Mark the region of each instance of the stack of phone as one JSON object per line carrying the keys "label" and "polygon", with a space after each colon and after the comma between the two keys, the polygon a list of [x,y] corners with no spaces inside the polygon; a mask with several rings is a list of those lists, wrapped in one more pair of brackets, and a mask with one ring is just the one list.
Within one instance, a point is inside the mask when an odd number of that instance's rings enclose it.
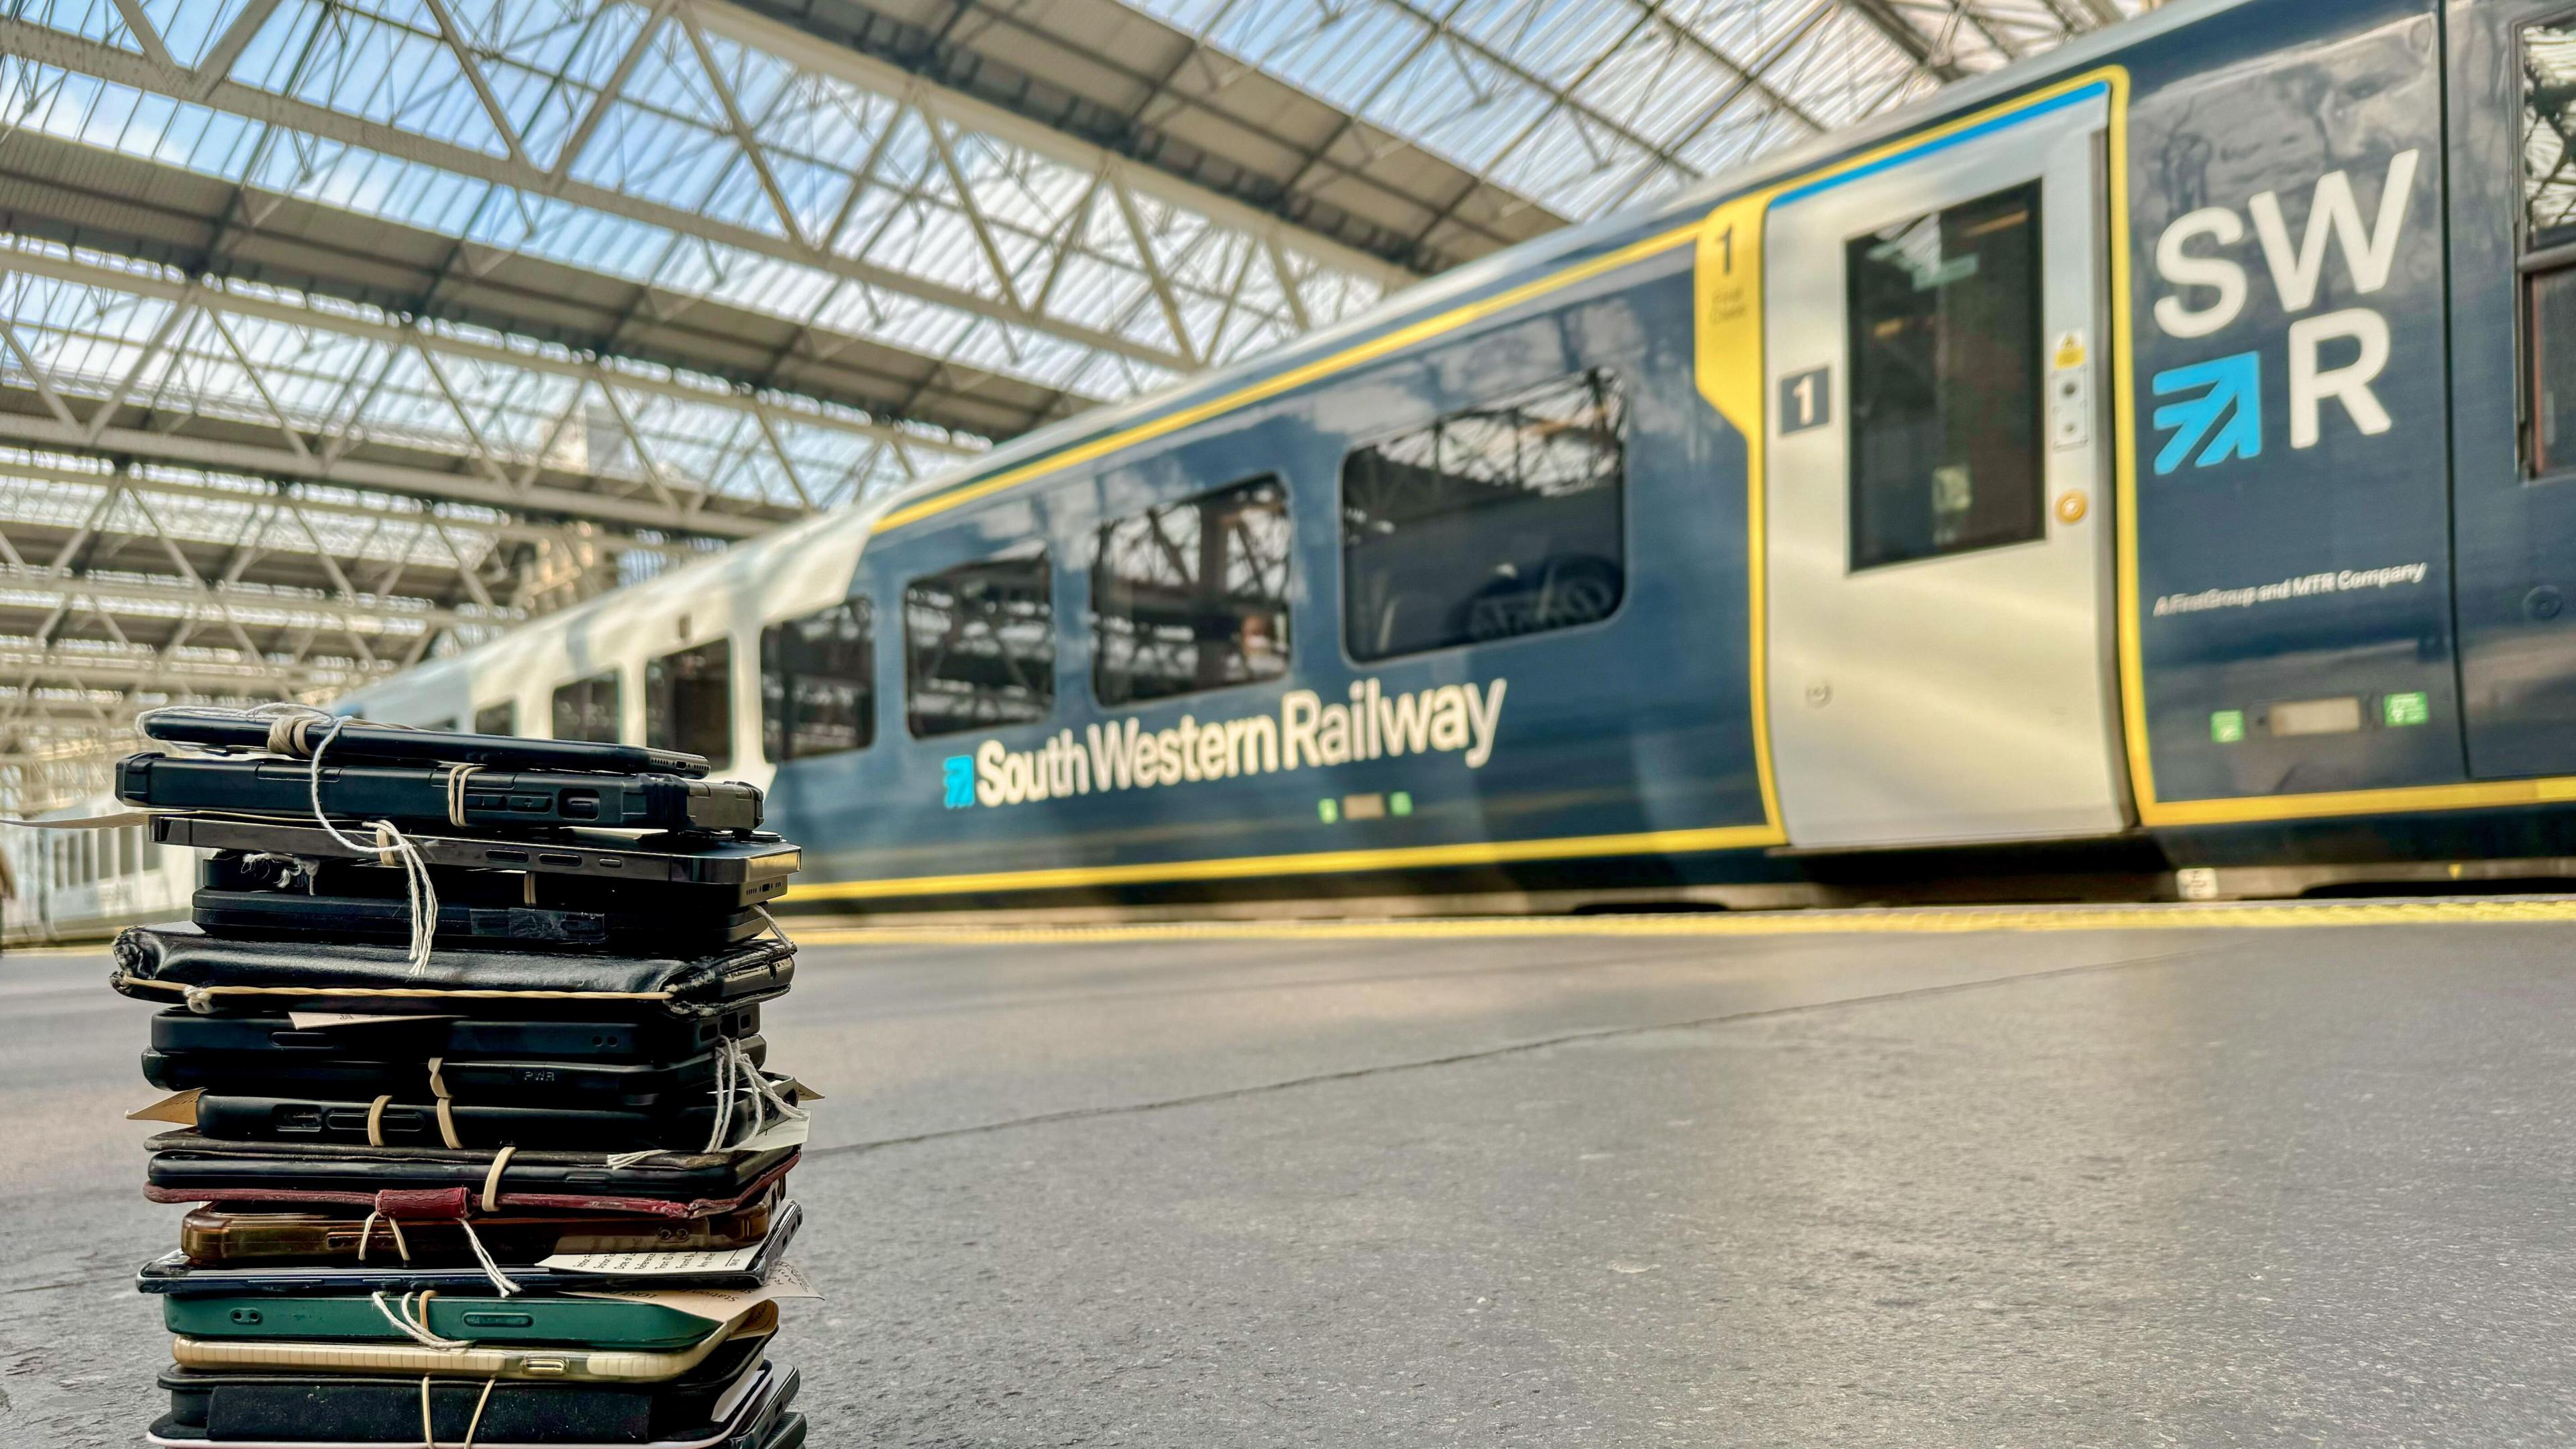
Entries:
{"label": "stack of phone", "polygon": [[114,944],[115,989],[160,1004],[142,1061],[146,1080],[172,1094],[143,1114],[177,1127],[150,1140],[146,1195],[190,1206],[177,1251],[145,1265],[138,1286],[161,1301],[174,1350],[153,1444],[236,1448],[446,1444],[794,1449],[806,1439],[795,1372],[770,1354],[781,1299],[807,1295],[785,1253],[802,1219],[785,1186],[804,1144],[812,1091],[772,1067],[760,1017],[793,983],[794,949],[764,911],[800,865],[796,847],[761,831],[758,790],[706,779],[706,760],[666,751],[341,724],[313,762],[320,735],[226,712],[157,711],[144,732],[183,751],[121,761],[119,795],[152,809],[155,838],[205,852],[190,922],[130,929]]}

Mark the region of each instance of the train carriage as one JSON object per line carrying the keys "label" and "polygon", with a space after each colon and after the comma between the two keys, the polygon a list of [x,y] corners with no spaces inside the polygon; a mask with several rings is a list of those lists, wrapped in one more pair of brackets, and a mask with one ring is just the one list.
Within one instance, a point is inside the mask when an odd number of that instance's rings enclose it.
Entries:
{"label": "train carriage", "polygon": [[895,499],[800,525],[350,697],[370,717],[701,749],[772,789],[773,819],[809,849],[807,901],[856,909],[1311,897],[1775,904],[1934,878],[2020,892],[2177,869],[2186,894],[2457,874],[2564,875],[2576,793],[2576,276],[2576,9],[2521,0],[2186,0],[1639,213],[1557,233],[1403,293],[1367,320],[1029,437]]}

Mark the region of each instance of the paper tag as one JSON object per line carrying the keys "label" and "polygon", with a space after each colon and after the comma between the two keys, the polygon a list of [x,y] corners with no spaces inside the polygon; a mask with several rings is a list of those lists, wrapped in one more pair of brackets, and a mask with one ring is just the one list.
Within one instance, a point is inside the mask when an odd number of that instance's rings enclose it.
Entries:
{"label": "paper tag", "polygon": [[769,1124],[748,1140],[733,1144],[725,1150],[735,1152],[760,1152],[805,1144],[810,1134],[810,1120],[785,1118]]}
{"label": "paper tag", "polygon": [[0,824],[43,830],[79,830],[113,828],[149,823],[158,812],[142,810],[127,810],[101,815],[69,819],[27,820],[14,819],[0,820]]}
{"label": "paper tag", "polygon": [[781,1090],[800,1107],[803,1103],[825,1100],[824,1095],[793,1077],[774,1079],[781,1082]]}
{"label": "paper tag", "polygon": [[335,1012],[291,1011],[287,1014],[295,1030],[324,1030],[334,1028],[384,1023],[445,1021],[463,1019],[453,1015],[377,1014]]}
{"label": "paper tag", "polygon": [[607,1291],[578,1291],[567,1296],[653,1304],[717,1323],[732,1323],[763,1302],[786,1300],[813,1300],[821,1297],[791,1262],[777,1264],[767,1283],[757,1288]]}
{"label": "paper tag", "polygon": [[741,1271],[748,1268],[760,1250],[759,1244],[732,1250],[697,1250],[575,1253],[559,1252],[540,1260],[536,1266],[570,1271],[640,1276]]}
{"label": "paper tag", "polygon": [[126,1121],[164,1122],[190,1127],[197,1124],[197,1106],[205,1088],[182,1090],[145,1107],[126,1114]]}

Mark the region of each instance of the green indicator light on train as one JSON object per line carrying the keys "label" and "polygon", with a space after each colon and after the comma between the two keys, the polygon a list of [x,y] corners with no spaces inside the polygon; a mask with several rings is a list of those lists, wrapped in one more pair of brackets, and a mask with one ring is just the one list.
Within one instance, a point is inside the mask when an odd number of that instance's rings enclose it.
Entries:
{"label": "green indicator light on train", "polygon": [[1318,801],[1318,812],[1320,820],[1327,824],[1337,823],[1340,813],[1339,802],[1331,797]]}
{"label": "green indicator light on train", "polygon": [[1388,807],[1390,814],[1399,817],[1409,816],[1413,809],[1413,803],[1408,791],[1395,791],[1388,796]]}
{"label": "green indicator light on train", "polygon": [[2389,727],[2421,726],[2430,723],[2429,697],[2426,693],[2418,691],[2392,694],[2382,697],[2383,723]]}
{"label": "green indicator light on train", "polygon": [[2246,725],[2244,712],[2240,710],[2225,710],[2212,713],[2210,727],[2212,741],[2219,744],[2231,744],[2241,742],[2246,736]]}

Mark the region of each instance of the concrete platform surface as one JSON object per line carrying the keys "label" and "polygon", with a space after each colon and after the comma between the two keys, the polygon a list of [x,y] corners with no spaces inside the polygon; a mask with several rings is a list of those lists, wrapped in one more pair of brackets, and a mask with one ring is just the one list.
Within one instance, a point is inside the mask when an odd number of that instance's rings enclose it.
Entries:
{"label": "concrete platform surface", "polygon": [[[795,993],[768,1018],[774,1061],[830,1094],[795,1189],[811,1215],[795,1256],[829,1300],[792,1309],[779,1354],[800,1364],[817,1446],[971,1445],[2558,1444],[2576,1434],[2576,916],[2406,925],[2406,913],[2243,921],[2298,929],[2164,929],[2214,917],[2103,916],[2097,928],[1832,934],[1595,927],[909,939],[809,946]],[[130,1272],[172,1244],[178,1211],[140,1200],[139,1052],[148,1008],[107,992],[101,955],[0,957],[0,1445],[139,1444],[167,1347]]]}

